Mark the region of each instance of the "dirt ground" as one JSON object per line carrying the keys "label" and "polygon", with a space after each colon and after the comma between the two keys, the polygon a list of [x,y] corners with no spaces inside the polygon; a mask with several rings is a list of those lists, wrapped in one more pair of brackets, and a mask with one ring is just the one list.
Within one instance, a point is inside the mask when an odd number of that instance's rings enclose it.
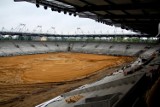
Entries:
{"label": "dirt ground", "polygon": [[69,91],[82,85],[96,81],[100,79],[109,74],[119,67],[125,64],[134,60],[136,58],[130,57],[124,57],[100,55],[89,54],[71,53],[52,53],[48,54],[27,55],[23,56],[3,57],[0,57],[0,107],[32,107],[45,101],[50,99],[63,93]]}

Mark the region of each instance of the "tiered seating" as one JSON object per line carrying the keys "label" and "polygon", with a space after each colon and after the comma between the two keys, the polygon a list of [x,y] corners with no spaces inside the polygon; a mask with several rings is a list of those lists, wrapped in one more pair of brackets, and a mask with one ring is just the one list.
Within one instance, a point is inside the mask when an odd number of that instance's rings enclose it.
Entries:
{"label": "tiered seating", "polygon": [[126,47],[125,54],[129,56],[135,56],[140,52],[144,50],[147,45],[145,44],[128,44]]}
{"label": "tiered seating", "polygon": [[60,45],[56,44],[56,42],[44,42],[46,43],[43,42],[44,45],[49,49],[48,52],[59,52],[59,46]]}
{"label": "tiered seating", "polygon": [[75,42],[73,43],[72,52],[83,52],[83,48],[88,44],[84,42],[76,42],[78,43]]}
{"label": "tiered seating", "polygon": [[83,52],[86,53],[96,53],[96,45],[97,45],[99,44],[92,43],[83,44],[86,45],[82,47]]}
{"label": "tiered seating", "polygon": [[62,52],[67,52],[68,51],[69,43],[67,42],[58,42],[57,44],[59,48],[59,51]]}
{"label": "tiered seating", "polygon": [[[10,55],[14,55],[31,54],[41,53],[56,52],[79,52],[83,53],[100,54],[114,55],[131,56],[139,56],[139,54],[144,53],[140,56],[148,57],[152,55],[155,51],[159,49],[159,45],[158,45],[154,47],[154,45],[141,44],[137,44],[131,43],[133,44],[123,43],[111,43],[101,42],[103,43],[97,42],[59,42],[61,41],[54,42],[56,41],[52,42],[28,41],[2,41],[0,44],[0,49],[1,53],[0,55],[2,56],[6,55],[6,56]],[[152,47],[148,50],[144,47],[148,46]],[[147,52],[144,52],[145,51]]]}
{"label": "tiered seating", "polygon": [[117,102],[117,101],[119,98],[120,93],[116,93],[114,94],[105,95],[101,96],[97,96],[89,98],[86,99],[84,104],[76,105],[73,107],[112,107],[115,102]]}
{"label": "tiered seating", "polygon": [[157,46],[152,47],[146,51],[142,54],[141,53],[141,57],[146,58],[148,58],[152,55],[158,50],[160,49],[160,45],[155,45]]}
{"label": "tiered seating", "polygon": [[0,56],[6,56],[6,55],[2,50],[0,52]]}
{"label": "tiered seating", "polygon": [[37,52],[36,50],[36,53],[47,53],[49,49],[44,45],[43,46],[42,42],[30,42],[31,46],[35,46],[33,47],[36,48]]}
{"label": "tiered seating", "polygon": [[37,50],[34,45],[30,44],[30,42],[21,41],[23,42],[19,41],[16,41],[18,42],[14,42],[18,47],[19,45],[19,49],[24,53],[22,54],[36,54],[37,52]]}
{"label": "tiered seating", "polygon": [[0,45],[1,49],[0,50],[5,53],[6,56],[14,55],[18,55],[24,52],[22,52],[22,51],[11,42],[1,42]]}
{"label": "tiered seating", "polygon": [[[104,107],[110,107],[123,98],[123,97],[130,89],[136,85],[137,81],[144,76],[144,73],[140,72],[142,73],[137,73],[132,75],[124,76],[123,75],[119,76],[118,76],[119,74],[115,77],[116,76],[115,75],[110,77],[111,76],[105,77],[105,79],[110,78],[109,81],[105,80],[107,81],[102,80],[100,84],[96,83],[91,84],[93,85],[88,84],[89,87],[85,87],[77,90],[72,91],[57,97],[41,104],[35,107],[95,107],[99,106]],[[70,99],[71,98],[75,98],[74,102],[75,103],[68,103],[68,99]],[[81,98],[77,99],[76,98],[78,98],[73,96],[82,96]],[[60,98],[60,100],[55,100],[58,98]],[[115,78],[114,80],[113,78],[114,76]],[[116,78],[116,77],[120,77],[118,78]]]}
{"label": "tiered seating", "polygon": [[79,88],[77,88],[77,89],[70,92],[64,94],[63,96],[69,96],[79,94],[86,93],[99,90],[102,89],[110,88],[110,87],[114,86],[118,86],[125,83],[125,84],[134,83],[137,79],[138,78],[143,74],[139,73],[136,73],[132,75],[124,76],[123,73],[120,73],[120,74],[109,76],[107,76],[99,81],[96,82],[91,84],[84,85],[83,87]]}
{"label": "tiered seating", "polygon": [[108,44],[104,43],[100,43],[96,45],[96,54],[106,54],[106,52],[108,49]]}
{"label": "tiered seating", "polygon": [[120,43],[112,45],[111,44],[109,51],[108,50],[109,54],[114,55],[124,55],[124,53],[126,45],[124,44],[118,44]]}

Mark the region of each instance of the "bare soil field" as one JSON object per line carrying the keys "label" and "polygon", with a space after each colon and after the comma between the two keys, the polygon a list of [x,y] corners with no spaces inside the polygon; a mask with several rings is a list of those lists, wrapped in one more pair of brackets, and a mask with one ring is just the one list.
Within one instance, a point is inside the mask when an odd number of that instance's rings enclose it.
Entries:
{"label": "bare soil field", "polygon": [[131,57],[114,56],[98,55],[91,54],[71,53],[51,53],[49,54],[44,54],[28,55],[22,56],[4,57],[0,57],[0,107],[34,107],[34,106],[68,91],[76,88],[82,85],[96,81],[102,78],[107,75],[111,74],[114,70],[125,64],[135,60],[135,58]]}

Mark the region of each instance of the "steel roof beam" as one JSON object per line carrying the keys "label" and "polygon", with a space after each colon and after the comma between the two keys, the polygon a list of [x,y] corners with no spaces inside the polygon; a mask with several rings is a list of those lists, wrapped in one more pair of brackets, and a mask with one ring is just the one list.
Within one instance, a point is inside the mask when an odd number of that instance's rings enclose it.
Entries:
{"label": "steel roof beam", "polygon": [[124,24],[122,23],[127,24],[131,24],[129,23],[134,24],[155,24],[156,22],[156,24],[160,22],[160,20],[117,20],[115,21],[120,23]]}
{"label": "steel roof beam", "polygon": [[85,6],[81,8],[77,8],[78,13],[79,12],[88,11],[97,11],[112,10],[128,10],[143,9],[160,9],[159,3],[154,3],[156,2],[152,3],[136,3],[132,4],[134,3],[130,4],[122,4],[108,5],[104,5],[96,6],[98,5]]}
{"label": "steel roof beam", "polygon": [[103,18],[106,19],[160,19],[160,18],[159,14],[152,14],[148,15],[142,14],[140,15],[104,15]]}

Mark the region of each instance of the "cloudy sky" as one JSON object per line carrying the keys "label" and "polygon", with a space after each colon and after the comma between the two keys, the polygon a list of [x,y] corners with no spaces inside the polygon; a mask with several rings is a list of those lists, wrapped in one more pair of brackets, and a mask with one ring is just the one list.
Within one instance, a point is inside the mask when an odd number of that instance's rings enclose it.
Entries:
{"label": "cloudy sky", "polygon": [[[116,30],[114,27],[103,24],[96,22],[93,20],[92,19],[80,18],[78,16],[74,17],[75,16],[64,15],[63,13],[53,12],[52,12],[49,7],[46,11],[42,6],[39,8],[37,8],[34,4],[26,2],[14,2],[14,0],[0,0],[0,30],[4,27],[5,29],[10,30],[10,29],[18,27],[21,24],[26,24],[26,28],[30,30],[28,31],[32,31],[38,26],[42,26],[42,30],[43,32],[47,32],[47,29],[50,33],[51,32],[54,30],[50,28],[53,27],[54,27],[57,34],[58,33],[69,34],[80,33],[83,31],[83,33],[114,33],[115,30],[118,33],[123,33],[121,32],[129,33],[129,31],[121,30],[120,28],[116,28]],[[77,31],[77,28],[81,28],[79,29]]]}

